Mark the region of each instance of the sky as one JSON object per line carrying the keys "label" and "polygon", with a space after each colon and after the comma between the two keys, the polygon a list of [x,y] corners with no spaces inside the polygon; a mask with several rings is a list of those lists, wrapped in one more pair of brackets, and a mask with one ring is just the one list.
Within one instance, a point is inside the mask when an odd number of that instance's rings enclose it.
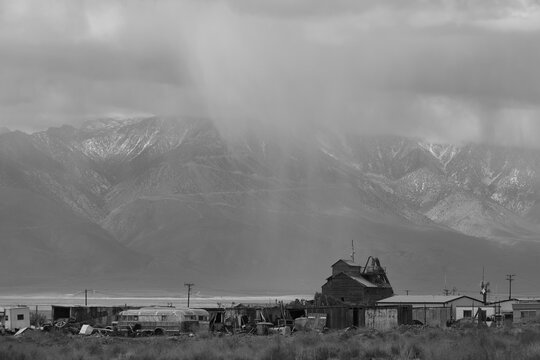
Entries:
{"label": "sky", "polygon": [[63,124],[76,125],[85,120],[102,116],[181,115],[210,117],[224,128],[240,129],[260,122],[278,127],[322,125],[362,133],[384,133],[424,137],[433,141],[456,142],[478,141],[535,147],[540,131],[540,1],[526,0],[331,0],[28,0],[0,0],[0,126],[31,132]]}

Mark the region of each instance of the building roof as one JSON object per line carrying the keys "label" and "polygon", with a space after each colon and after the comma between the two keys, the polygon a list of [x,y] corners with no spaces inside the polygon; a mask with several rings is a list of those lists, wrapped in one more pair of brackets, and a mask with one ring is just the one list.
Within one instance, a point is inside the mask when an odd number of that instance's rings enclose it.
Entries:
{"label": "building roof", "polygon": [[347,277],[366,287],[381,287],[365,278],[360,274],[351,275],[350,273],[342,272],[339,273],[331,276],[325,280],[329,281],[338,277]]}
{"label": "building roof", "polygon": [[392,286],[388,283],[386,278],[379,282],[376,277],[374,282],[372,279],[374,274],[353,274],[345,272],[341,272],[331,276],[327,278],[327,282],[333,279],[340,277],[347,277],[355,281],[365,287],[376,288],[388,288]]}
{"label": "building roof", "polygon": [[540,302],[540,298],[539,298],[533,297],[535,298],[518,298],[512,299],[519,302],[520,303],[531,303]]}
{"label": "building roof", "polygon": [[340,259],[333,264],[330,266],[332,267],[338,263],[340,262],[344,262],[348,265],[352,267],[361,267],[361,265],[354,262],[350,260],[346,259]]}
{"label": "building roof", "polygon": [[124,310],[119,314],[124,315],[177,315],[181,314],[186,315],[208,315],[208,311],[201,309],[183,308],[161,307],[155,307],[157,308],[149,307],[144,308]]}
{"label": "building roof", "polygon": [[5,312],[6,310],[23,309],[29,309],[29,307],[25,306],[6,306],[4,307],[0,307],[0,312]]}
{"label": "building roof", "polygon": [[365,286],[366,287],[374,287],[374,288],[378,287],[377,285],[360,276],[354,276],[346,274],[344,274],[350,277],[352,279]]}
{"label": "building roof", "polygon": [[377,304],[445,304],[456,300],[462,298],[468,298],[476,301],[481,302],[481,300],[476,299],[463,295],[404,295],[394,295],[394,296],[384,299],[378,301]]}
{"label": "building roof", "polygon": [[522,300],[515,298],[511,298],[513,299],[507,299],[499,300],[488,302],[489,305],[498,304],[506,303],[511,302],[517,302]]}

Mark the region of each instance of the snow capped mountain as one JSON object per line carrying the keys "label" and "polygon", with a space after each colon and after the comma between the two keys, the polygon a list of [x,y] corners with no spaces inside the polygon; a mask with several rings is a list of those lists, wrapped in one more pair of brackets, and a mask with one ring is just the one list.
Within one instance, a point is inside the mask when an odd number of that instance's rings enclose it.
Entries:
{"label": "snow capped mountain", "polygon": [[[18,132],[0,134],[0,189],[13,189],[39,204],[54,204],[54,213],[67,214],[100,231],[102,251],[112,244],[119,252],[126,251],[133,258],[142,257],[138,269],[147,275],[158,274],[172,283],[177,281],[166,274],[182,272],[188,276],[197,276],[217,282],[234,282],[235,277],[246,275],[245,266],[253,270],[253,283],[263,273],[276,273],[265,280],[270,282],[287,275],[275,269],[272,259],[279,256],[290,264],[289,268],[307,277],[317,274],[310,286],[325,276],[315,260],[326,261],[327,256],[342,256],[342,243],[359,236],[366,251],[387,255],[402,266],[403,259],[395,256],[395,247],[403,241],[410,257],[440,256],[435,250],[432,237],[444,239],[437,250],[446,255],[455,242],[470,243],[478,254],[488,250],[499,256],[496,249],[501,244],[531,243],[539,238],[540,151],[469,144],[463,145],[437,144],[394,136],[360,136],[315,129],[278,134],[262,131],[247,131],[245,135],[233,138],[223,137],[210,120],[190,118],[163,118],[151,116],[128,119],[101,119],[86,122],[79,128],[64,126],[29,135]],[[208,273],[204,261],[212,261],[212,268],[228,269],[220,273]],[[41,242],[42,233],[37,228],[31,235]],[[13,232],[22,240],[27,234]],[[17,208],[16,212],[27,214],[26,210]]]}

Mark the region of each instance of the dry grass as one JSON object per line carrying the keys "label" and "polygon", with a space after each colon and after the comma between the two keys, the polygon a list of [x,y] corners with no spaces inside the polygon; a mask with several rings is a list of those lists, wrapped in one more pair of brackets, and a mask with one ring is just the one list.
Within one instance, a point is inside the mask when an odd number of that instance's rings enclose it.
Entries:
{"label": "dry grass", "polygon": [[352,332],[332,332],[327,334],[307,333],[298,333],[288,337],[278,335],[265,337],[249,336],[217,336],[179,337],[121,338],[68,336],[54,333],[31,332],[21,337],[0,337],[0,360],[55,359],[74,359],[103,360],[107,359],[128,360],[214,360],[228,359],[239,360],[257,359],[264,360],[391,359],[438,359],[445,360],[488,359],[513,360],[540,359],[540,326],[521,329],[427,329],[403,328],[381,333],[362,329]]}

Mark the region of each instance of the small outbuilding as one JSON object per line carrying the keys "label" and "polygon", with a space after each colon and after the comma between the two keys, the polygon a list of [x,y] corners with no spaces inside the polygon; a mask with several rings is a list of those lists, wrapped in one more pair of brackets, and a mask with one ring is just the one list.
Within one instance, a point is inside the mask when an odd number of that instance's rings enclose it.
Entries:
{"label": "small outbuilding", "polygon": [[530,299],[519,299],[512,305],[513,311],[513,322],[518,324],[525,323],[533,321],[538,321],[540,318],[540,298],[532,298]]}
{"label": "small outbuilding", "polygon": [[10,307],[0,308],[0,324],[7,330],[17,330],[25,328],[30,326],[30,308],[23,306],[16,306]]}
{"label": "small outbuilding", "polygon": [[473,306],[456,306],[456,315],[455,320],[468,319],[474,319],[482,321],[494,321],[496,310],[495,306],[488,305],[484,305],[477,307]]}
{"label": "small outbuilding", "polygon": [[119,313],[128,308],[118,306],[114,307],[106,306],[85,306],[63,305],[52,305],[52,320],[55,321],[62,319],[70,319],[75,322],[80,323],[84,323],[95,326],[104,327],[110,324],[117,319]]}
{"label": "small outbuilding", "polygon": [[495,318],[498,324],[502,324],[511,325],[513,322],[513,305],[519,302],[517,299],[507,299],[503,300],[494,301],[489,304],[495,307]]}
{"label": "small outbuilding", "polygon": [[482,301],[468,296],[462,295],[396,295],[391,297],[377,301],[377,306],[386,305],[411,305],[413,309],[413,321],[430,326],[444,326],[448,323],[456,320],[458,315],[456,311],[457,307],[471,307],[466,309],[471,311],[474,316],[474,310],[484,306]]}

